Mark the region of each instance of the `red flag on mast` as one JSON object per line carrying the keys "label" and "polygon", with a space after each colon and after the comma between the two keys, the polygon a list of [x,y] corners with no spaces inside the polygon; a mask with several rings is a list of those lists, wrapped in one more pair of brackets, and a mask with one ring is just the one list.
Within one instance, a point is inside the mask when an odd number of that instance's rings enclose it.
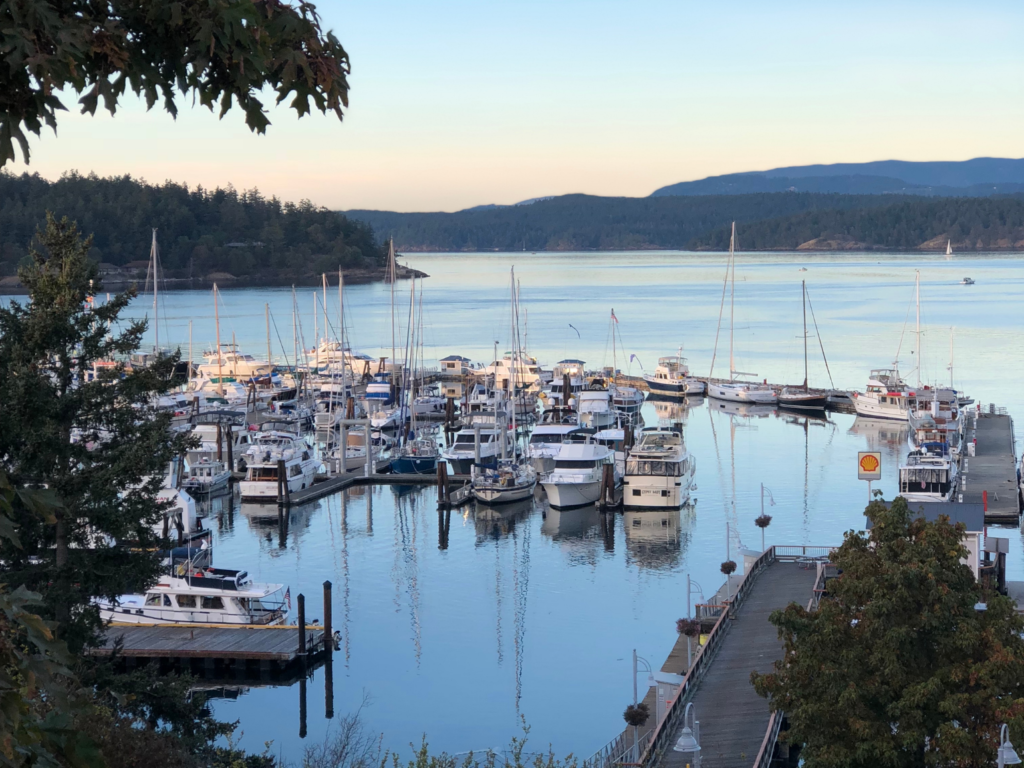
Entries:
{"label": "red flag on mast", "polygon": [[619,322],[614,312],[614,308],[611,311],[611,319],[617,324]]}

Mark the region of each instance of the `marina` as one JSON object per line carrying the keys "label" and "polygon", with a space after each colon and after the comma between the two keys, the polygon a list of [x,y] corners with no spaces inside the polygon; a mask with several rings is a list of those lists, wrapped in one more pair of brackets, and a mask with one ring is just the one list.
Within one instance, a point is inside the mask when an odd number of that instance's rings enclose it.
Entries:
{"label": "marina", "polygon": [[[414,257],[427,275],[413,306],[407,284],[395,290],[408,307],[394,334],[398,363],[392,362],[390,286],[357,286],[316,292],[316,323],[334,337],[281,345],[241,328],[250,304],[302,336],[296,298],[287,290],[222,292],[218,317],[207,319],[197,293],[162,293],[161,341],[176,337],[231,338],[231,356],[207,355],[203,376],[174,419],[178,428],[195,428],[203,443],[178,474],[182,488],[195,488],[196,510],[217,567],[247,569],[256,578],[315,596],[320,579],[334,580],[335,670],[347,683],[334,690],[339,711],[356,708],[363,689],[388,702],[364,716],[396,748],[425,730],[440,748],[459,752],[482,738],[500,744],[524,715],[538,740],[588,756],[610,739],[644,766],[659,765],[678,716],[632,743],[619,714],[630,693],[628,650],[638,648],[646,659],[666,658],[658,677],[690,679],[684,689],[703,718],[706,766],[715,744],[740,743],[756,757],[775,742],[766,704],[750,691],[748,649],[767,659],[775,638],[765,616],[798,592],[813,594],[816,572],[803,553],[748,573],[759,555],[762,531],[755,527],[761,482],[771,486],[769,552],[839,541],[844,530],[862,527],[868,487],[855,479],[857,451],[880,450],[883,476],[873,487],[892,499],[915,438],[909,420],[857,416],[854,397],[905,320],[900,311],[842,301],[851,274],[866,281],[863,296],[913,298],[915,264],[897,266],[879,287],[875,264],[834,260],[752,263],[738,253],[736,353],[756,358],[756,391],[813,395],[827,404],[805,407],[694,395],[736,382],[709,374],[721,288],[722,257],[636,256],[649,272],[612,287],[599,276],[589,289],[615,303],[615,334],[608,333],[607,309],[584,324],[581,305],[560,309],[552,263],[514,255],[486,260],[472,296],[461,283],[459,255]],[[1019,526],[1012,392],[969,361],[992,341],[982,308],[972,303],[973,328],[948,302],[946,318],[976,351],[958,353],[956,387],[977,400],[1010,407],[961,405],[962,419],[946,435],[960,468],[954,503],[986,504],[989,524]],[[105,650],[123,632],[125,664],[148,662],[212,677],[259,676],[262,660],[278,675],[301,661],[291,614],[282,630],[191,626],[151,627],[112,627]],[[299,754],[304,737],[280,732],[268,718],[281,689],[252,685],[239,697],[212,704],[220,717],[241,719],[248,733],[274,732],[284,754]],[[620,291],[667,303],[670,283],[692,295],[682,350]],[[698,665],[688,669],[687,643],[671,627],[687,610],[679,587],[689,577],[708,589],[692,602],[705,636]],[[488,690],[480,715],[462,727],[412,704],[474,697],[479,684]],[[513,261],[530,329],[510,344],[509,267]],[[424,444],[437,446],[433,470],[408,472],[395,459],[418,456]],[[658,504],[630,504],[637,477],[657,481]],[[716,692],[727,690],[743,703],[731,725],[715,708]],[[951,372],[925,340],[930,366],[921,377],[940,386]],[[745,563],[721,591],[718,564],[730,554]],[[804,327],[798,304],[805,279],[818,316]],[[572,689],[586,701],[566,715],[552,689]],[[217,391],[228,360],[239,388],[234,401]],[[659,693],[661,682],[638,693],[656,709],[678,700]],[[1020,579],[1024,566],[1012,536],[1007,575]],[[658,430],[678,435],[679,447],[643,440]],[[997,259],[970,265],[975,275],[1009,268]],[[578,263],[567,257],[553,263],[580,284]],[[804,356],[821,338],[829,368]],[[473,330],[484,317],[495,340],[486,345]],[[324,631],[311,623],[308,642],[323,649]],[[311,717],[307,737],[320,735],[328,725]],[[978,289],[991,292],[1002,283],[989,274]],[[851,313],[870,315],[848,334]],[[822,275],[793,274],[803,262]],[[255,498],[242,484],[265,483]],[[925,284],[926,295],[942,294],[943,286]],[[614,268],[597,255],[598,274]],[[324,614],[317,597],[308,615]],[[313,325],[307,294],[304,324]],[[628,617],[610,627],[608,614]],[[223,465],[233,471],[222,488]]]}

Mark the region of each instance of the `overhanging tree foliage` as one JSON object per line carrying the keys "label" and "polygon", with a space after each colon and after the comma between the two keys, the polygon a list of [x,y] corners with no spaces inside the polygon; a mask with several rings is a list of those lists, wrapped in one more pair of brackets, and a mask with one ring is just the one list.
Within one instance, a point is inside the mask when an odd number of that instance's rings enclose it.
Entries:
{"label": "overhanging tree foliage", "polygon": [[11,513],[22,546],[0,541],[0,559],[5,563],[5,579],[44,595],[44,616],[61,621],[60,632],[73,650],[90,641],[100,621],[90,600],[143,590],[156,578],[159,562],[159,524],[163,510],[156,497],[171,459],[185,450],[189,437],[169,433],[170,415],[153,409],[153,396],[168,390],[177,355],[161,357],[152,366],[126,371],[123,362],[90,380],[97,362],[122,359],[137,349],[146,326],[144,320],[120,328],[117,319],[132,297],[132,292],[119,294],[103,305],[94,304],[89,298],[101,289],[94,264],[88,260],[89,240],[82,240],[75,225],[49,217],[39,239],[46,250],[32,252],[33,264],[20,273],[31,299],[25,305],[15,301],[0,310],[0,453],[0,466],[16,490]]}
{"label": "overhanging tree foliage", "polygon": [[56,130],[58,111],[65,109],[56,92],[69,87],[79,93],[83,113],[94,114],[100,102],[112,115],[127,88],[144,97],[150,109],[159,99],[170,114],[177,114],[177,96],[193,96],[212,110],[219,105],[221,118],[237,101],[251,130],[262,133],[269,123],[258,94],[266,86],[276,91],[278,104],[291,97],[290,105],[300,116],[310,112],[310,100],[320,112],[332,111],[341,119],[343,106],[347,106],[349,58],[334,34],[323,31],[314,6],[301,0],[296,4],[275,0],[0,0],[0,168],[15,157],[15,141],[20,145],[26,163],[30,159],[26,130],[39,135],[44,124]]}
{"label": "overhanging tree foliage", "polygon": [[[866,510],[874,525],[868,536],[850,531],[833,558],[841,577],[829,581],[825,598],[813,614],[794,604],[771,615],[785,644],[785,657],[770,674],[751,676],[757,692],[769,698],[772,709],[785,711],[790,727],[784,738],[791,743],[804,745],[801,757],[806,768],[895,768],[927,766],[979,767],[995,765],[1000,723],[1007,722],[1017,740],[1024,734],[1024,623],[1007,597],[985,592],[961,559],[967,553],[962,541],[963,526],[912,518],[902,496],[889,507],[873,501]],[[988,607],[982,612],[974,607],[982,600]]]}

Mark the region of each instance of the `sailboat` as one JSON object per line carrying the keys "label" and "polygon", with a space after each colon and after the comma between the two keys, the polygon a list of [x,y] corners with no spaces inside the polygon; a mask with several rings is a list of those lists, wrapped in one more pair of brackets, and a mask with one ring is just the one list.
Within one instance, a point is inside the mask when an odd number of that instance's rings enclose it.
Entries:
{"label": "sailboat", "polygon": [[[409,430],[391,464],[391,473],[402,474],[428,474],[433,475],[436,471],[439,454],[438,446],[433,438],[417,432],[417,415],[415,407],[408,407]],[[402,408],[407,399],[414,402],[416,375],[416,352],[421,342],[422,332],[422,298],[423,294],[421,281],[419,301],[419,323],[410,322],[409,354],[405,357],[409,363],[406,370],[410,373],[407,386],[403,385],[403,391],[401,396]],[[411,290],[415,293],[415,279]]]}
{"label": "sailboat", "polygon": [[826,393],[811,393],[808,388],[808,360],[806,314],[806,282],[802,280],[803,324],[804,358],[804,378],[802,390],[792,390],[785,388],[777,395],[780,408],[808,410],[825,410],[828,398]]}
{"label": "sailboat", "polygon": [[[513,502],[532,498],[537,482],[537,472],[529,460],[520,449],[519,442],[514,438],[517,434],[516,415],[517,408],[513,407],[507,410],[511,413],[511,423],[509,431],[513,437],[512,459],[502,458],[494,468],[487,468],[478,473],[475,464],[473,468],[474,475],[471,482],[471,491],[474,498],[479,502],[491,505]],[[513,361],[522,351],[519,342],[517,290],[513,267],[511,281],[512,349]],[[519,382],[515,380],[515,368],[513,368],[513,379],[510,383],[509,390],[510,397],[516,397]],[[499,433],[503,430],[499,424]]]}
{"label": "sailboat", "polygon": [[951,240],[948,240],[947,242],[946,257],[951,256],[953,252],[951,246]]}
{"label": "sailboat", "polygon": [[[753,376],[757,374],[735,371],[734,350],[734,307],[735,285],[735,247],[736,233],[735,222],[733,222],[730,242],[729,257],[726,273],[726,283],[730,285],[730,335],[729,339],[730,355],[730,377],[728,383],[713,383],[711,378],[714,368],[714,355],[708,383],[708,393],[711,398],[735,402],[772,405],[778,402],[777,392],[765,384],[738,382],[734,379],[738,376]],[[725,286],[723,286],[722,308],[720,307],[719,330],[721,326],[721,317],[724,306],[724,297]],[[716,333],[716,354],[717,352],[717,331]]]}

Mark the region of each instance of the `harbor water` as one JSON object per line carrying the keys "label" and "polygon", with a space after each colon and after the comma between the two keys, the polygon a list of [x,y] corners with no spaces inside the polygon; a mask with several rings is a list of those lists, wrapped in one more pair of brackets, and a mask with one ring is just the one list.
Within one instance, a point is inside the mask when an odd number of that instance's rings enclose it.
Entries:
{"label": "harbor water", "polygon": [[[490,510],[473,504],[451,513],[448,531],[441,529],[434,488],[358,487],[289,510],[280,521],[275,509],[216,499],[209,513],[218,565],[246,569],[256,580],[289,583],[292,595],[305,593],[307,617],[322,616],[321,583],[332,581],[334,626],[342,635],[334,666],[334,719],[358,710],[367,729],[404,755],[425,736],[433,749],[454,753],[502,747],[528,723],[530,748],[586,757],[623,729],[622,710],[632,701],[631,654],[634,648],[657,669],[675,641],[675,620],[686,614],[688,574],[709,598],[722,583],[720,563],[761,547],[761,533],[754,523],[763,502],[773,521],[764,535],[768,544],[839,545],[845,531],[863,528],[868,489],[855,475],[858,450],[881,449],[883,478],[874,488],[894,496],[897,462],[907,452],[906,426],[831,413],[826,419],[723,408],[709,400],[682,406],[648,401],[642,411],[647,425],[679,423],[697,463],[695,503],[679,511],[601,514],[594,508],[557,512],[542,499]],[[1024,372],[1019,340],[1024,263],[1012,256],[739,254],[734,299],[724,290],[725,254],[640,253],[424,254],[401,259],[424,273],[424,334],[427,362],[455,353],[485,364],[510,346],[510,270],[521,284],[521,329],[528,351],[547,367],[566,357],[582,358],[591,369],[616,362],[621,370],[638,376],[681,348],[695,374],[729,376],[731,313],[735,368],[774,383],[800,384],[803,379],[801,280],[808,284],[810,385],[862,390],[870,368],[890,367],[897,356],[907,382],[953,384],[979,402],[1004,407],[1015,417],[1023,416],[1019,391]],[[304,746],[329,734],[322,669],[307,683],[307,735],[299,736],[298,686],[240,688],[211,705],[220,718],[240,721],[241,745],[259,752],[270,739],[272,752],[297,762]],[[267,356],[266,306],[270,306],[270,352],[278,363],[293,358],[293,306],[298,309],[297,333],[308,348],[313,342],[314,290],[222,290],[221,337],[257,357]],[[386,284],[347,286],[344,296],[345,333],[355,349],[375,357],[391,354],[391,292]],[[215,342],[211,293],[183,291],[161,294],[160,340],[188,351],[190,320],[193,358]],[[1011,539],[1008,578],[1024,579],[1024,544],[1017,529],[989,531]],[[408,312],[408,282],[396,289],[397,345],[401,349]],[[327,322],[336,330],[339,316],[337,288],[327,291]],[[916,335],[915,270],[921,276],[921,336]],[[153,315],[151,299],[140,297],[130,309],[133,316]]]}

